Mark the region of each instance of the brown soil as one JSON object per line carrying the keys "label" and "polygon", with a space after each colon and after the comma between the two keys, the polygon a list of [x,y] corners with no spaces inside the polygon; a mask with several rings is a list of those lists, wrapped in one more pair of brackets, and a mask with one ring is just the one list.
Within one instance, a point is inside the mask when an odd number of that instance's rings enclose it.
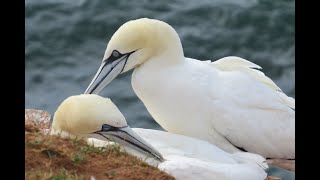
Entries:
{"label": "brown soil", "polygon": [[143,179],[152,179],[159,180],[174,179],[174,178],[162,171],[143,162],[135,157],[119,151],[119,147],[113,146],[106,148],[98,148],[88,145],[84,140],[63,138],[56,136],[45,135],[38,127],[31,123],[26,123],[25,130],[25,178],[30,180],[39,179],[63,180],[68,179],[93,179],[97,180],[106,179],[113,179],[117,180],[124,179],[134,179],[138,180]]}

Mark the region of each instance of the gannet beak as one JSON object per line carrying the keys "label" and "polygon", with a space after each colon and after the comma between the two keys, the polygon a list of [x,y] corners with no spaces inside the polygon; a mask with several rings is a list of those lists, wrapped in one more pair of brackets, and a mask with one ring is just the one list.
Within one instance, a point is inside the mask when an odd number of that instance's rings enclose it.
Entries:
{"label": "gannet beak", "polygon": [[108,59],[103,61],[96,74],[87,88],[84,94],[97,94],[108,84],[118,75],[121,73],[126,63],[129,56],[128,54],[117,59],[112,60],[108,60]]}
{"label": "gannet beak", "polygon": [[95,137],[101,140],[106,140],[115,142],[119,144],[127,146],[144,154],[148,156],[151,156],[157,159],[163,163],[164,159],[162,155],[148,143],[143,139],[136,134],[129,126],[121,127],[122,128],[115,127],[105,124],[102,127],[101,131],[94,132],[94,134],[100,135]]}

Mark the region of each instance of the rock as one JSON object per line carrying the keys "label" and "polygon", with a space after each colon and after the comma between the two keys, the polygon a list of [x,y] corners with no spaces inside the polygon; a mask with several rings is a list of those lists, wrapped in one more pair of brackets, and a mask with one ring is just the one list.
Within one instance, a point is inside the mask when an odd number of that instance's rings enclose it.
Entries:
{"label": "rock", "polygon": [[264,180],[281,180],[281,178],[271,176],[267,176]]}
{"label": "rock", "polygon": [[278,159],[267,159],[266,162],[271,165],[279,167],[287,170],[292,171],[294,172],[295,170],[295,160]]}
{"label": "rock", "polygon": [[[25,109],[25,129],[31,131],[38,131],[42,133],[46,134],[49,132],[50,126],[50,121],[51,117],[49,113],[47,111],[32,109]],[[35,127],[37,128],[34,128]]]}

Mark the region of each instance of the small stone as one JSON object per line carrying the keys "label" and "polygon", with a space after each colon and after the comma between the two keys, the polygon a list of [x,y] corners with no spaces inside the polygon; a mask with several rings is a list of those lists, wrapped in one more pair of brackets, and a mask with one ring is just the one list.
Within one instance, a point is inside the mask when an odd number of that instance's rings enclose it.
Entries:
{"label": "small stone", "polygon": [[279,159],[267,159],[266,162],[271,165],[279,167],[287,170],[292,171],[294,172],[295,170],[295,160]]}
{"label": "small stone", "polygon": [[41,133],[46,134],[49,132],[50,126],[50,121],[51,117],[49,113],[46,111],[34,109],[25,109],[25,124],[26,126],[30,125],[34,127],[37,127]]}

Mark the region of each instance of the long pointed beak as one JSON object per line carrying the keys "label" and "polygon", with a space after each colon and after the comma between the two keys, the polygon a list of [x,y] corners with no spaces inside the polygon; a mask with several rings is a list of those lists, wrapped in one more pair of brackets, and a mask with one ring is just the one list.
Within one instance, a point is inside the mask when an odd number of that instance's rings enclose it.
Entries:
{"label": "long pointed beak", "polygon": [[85,94],[97,94],[108,84],[116,77],[121,73],[125,66],[127,61],[130,54],[122,56],[118,59],[112,60],[107,60],[103,61],[96,74],[89,85],[84,93]]}
{"label": "long pointed beak", "polygon": [[122,145],[127,146],[145,155],[153,157],[157,159],[161,162],[165,161],[164,160],[163,156],[154,148],[148,143],[143,139],[136,134],[129,126],[122,127],[120,128],[107,125],[103,125],[101,131],[98,131],[93,134],[96,134],[100,136],[94,136],[97,138],[101,140],[106,140],[115,142]]}

